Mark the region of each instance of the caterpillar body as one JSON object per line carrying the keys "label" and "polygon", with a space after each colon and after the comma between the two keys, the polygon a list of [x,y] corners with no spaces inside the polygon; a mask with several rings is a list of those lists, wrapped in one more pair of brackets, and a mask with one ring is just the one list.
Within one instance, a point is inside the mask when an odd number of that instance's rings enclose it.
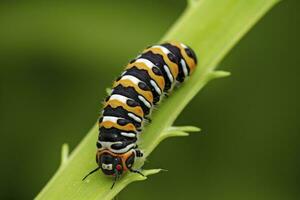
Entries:
{"label": "caterpillar body", "polygon": [[179,42],[168,42],[162,44],[151,46],[147,48],[127,65],[124,72],[119,76],[113,84],[111,94],[106,98],[103,109],[102,115],[99,119],[99,135],[97,143],[97,147],[96,160],[98,167],[87,175],[84,179],[91,174],[100,169],[104,174],[115,176],[115,182],[126,171],[138,173],[142,175],[140,171],[132,168],[136,159],[143,156],[142,150],[138,149],[137,143],[139,134],[141,134],[145,120],[150,119],[151,112],[154,106],[158,104],[164,96],[169,94],[173,90],[174,86],[184,82],[185,79],[193,73],[197,64],[197,59],[193,50],[189,47]]}

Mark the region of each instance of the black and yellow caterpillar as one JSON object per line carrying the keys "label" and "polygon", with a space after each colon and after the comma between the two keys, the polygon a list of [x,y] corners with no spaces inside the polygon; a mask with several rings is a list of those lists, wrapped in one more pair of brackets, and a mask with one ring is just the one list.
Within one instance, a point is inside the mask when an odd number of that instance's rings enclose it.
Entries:
{"label": "black and yellow caterpillar", "polygon": [[121,174],[127,170],[143,175],[140,171],[133,169],[132,167],[136,158],[144,156],[142,151],[138,149],[137,143],[138,137],[142,130],[144,121],[148,120],[154,105],[158,104],[164,95],[170,93],[175,85],[184,81],[195,69],[197,63],[197,59],[193,50],[184,44],[177,42],[169,42],[158,45],[151,46],[146,49],[136,58],[129,63],[119,78],[114,82],[111,93],[106,99],[103,107],[102,115],[99,120],[99,137],[97,143],[97,149],[96,160],[98,167],[89,173],[85,178],[89,175],[100,169],[107,175],[114,175],[116,181]]}

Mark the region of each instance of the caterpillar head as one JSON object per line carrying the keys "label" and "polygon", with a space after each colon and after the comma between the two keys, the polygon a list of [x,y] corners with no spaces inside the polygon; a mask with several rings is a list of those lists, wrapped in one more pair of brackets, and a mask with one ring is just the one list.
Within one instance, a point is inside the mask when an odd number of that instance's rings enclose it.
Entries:
{"label": "caterpillar head", "polygon": [[103,173],[107,175],[119,176],[123,173],[124,169],[123,164],[121,157],[113,155],[107,152],[103,152],[105,153],[100,154],[97,160],[97,162]]}
{"label": "caterpillar head", "polygon": [[132,165],[134,164],[135,158],[135,154],[134,150],[131,150],[125,153],[121,154],[116,154],[111,152],[107,150],[101,150],[97,152],[96,159],[97,164],[104,174],[108,175],[119,176],[124,172],[131,169]]}
{"label": "caterpillar head", "polygon": [[104,174],[107,175],[114,176],[115,178],[114,182],[112,186],[113,187],[116,181],[125,171],[129,170],[129,171],[143,175],[142,173],[136,170],[133,170],[132,167],[134,163],[136,155],[134,150],[131,150],[125,153],[121,154],[116,154],[111,152],[107,150],[98,150],[97,154],[96,155],[96,161],[98,165],[98,167],[86,175],[83,179],[83,180],[93,173],[101,169]]}

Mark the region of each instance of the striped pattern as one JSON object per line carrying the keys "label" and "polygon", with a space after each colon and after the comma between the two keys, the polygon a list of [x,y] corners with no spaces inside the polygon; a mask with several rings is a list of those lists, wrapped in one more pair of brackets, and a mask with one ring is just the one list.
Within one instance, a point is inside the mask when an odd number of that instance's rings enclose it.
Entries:
{"label": "striped pattern", "polygon": [[99,137],[97,143],[98,153],[110,151],[108,152],[122,156],[131,150],[138,151],[136,143],[138,138],[137,136],[142,130],[145,119],[150,117],[153,106],[157,105],[165,95],[171,92],[175,85],[184,81],[195,69],[197,62],[196,56],[192,49],[182,43],[176,42],[170,42],[149,47],[142,52],[138,57],[130,62],[125,68],[125,70],[118,79],[114,82],[111,94],[106,99],[103,110],[102,115],[99,120]]}

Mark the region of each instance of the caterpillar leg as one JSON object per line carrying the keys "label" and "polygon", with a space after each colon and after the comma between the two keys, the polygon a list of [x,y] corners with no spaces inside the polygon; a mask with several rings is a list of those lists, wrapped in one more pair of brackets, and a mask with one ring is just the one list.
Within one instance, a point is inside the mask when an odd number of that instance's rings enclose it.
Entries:
{"label": "caterpillar leg", "polygon": [[143,154],[141,150],[137,149],[135,149],[135,153],[137,157],[143,157]]}
{"label": "caterpillar leg", "polygon": [[147,120],[148,123],[151,123],[152,121],[152,119],[148,117],[146,117],[143,119]]}
{"label": "caterpillar leg", "polygon": [[112,91],[112,89],[110,88],[106,88],[106,92],[108,96],[110,96]]}
{"label": "caterpillar leg", "polygon": [[141,175],[141,176],[145,176],[140,170],[130,169],[128,170],[133,173],[137,173]]}

